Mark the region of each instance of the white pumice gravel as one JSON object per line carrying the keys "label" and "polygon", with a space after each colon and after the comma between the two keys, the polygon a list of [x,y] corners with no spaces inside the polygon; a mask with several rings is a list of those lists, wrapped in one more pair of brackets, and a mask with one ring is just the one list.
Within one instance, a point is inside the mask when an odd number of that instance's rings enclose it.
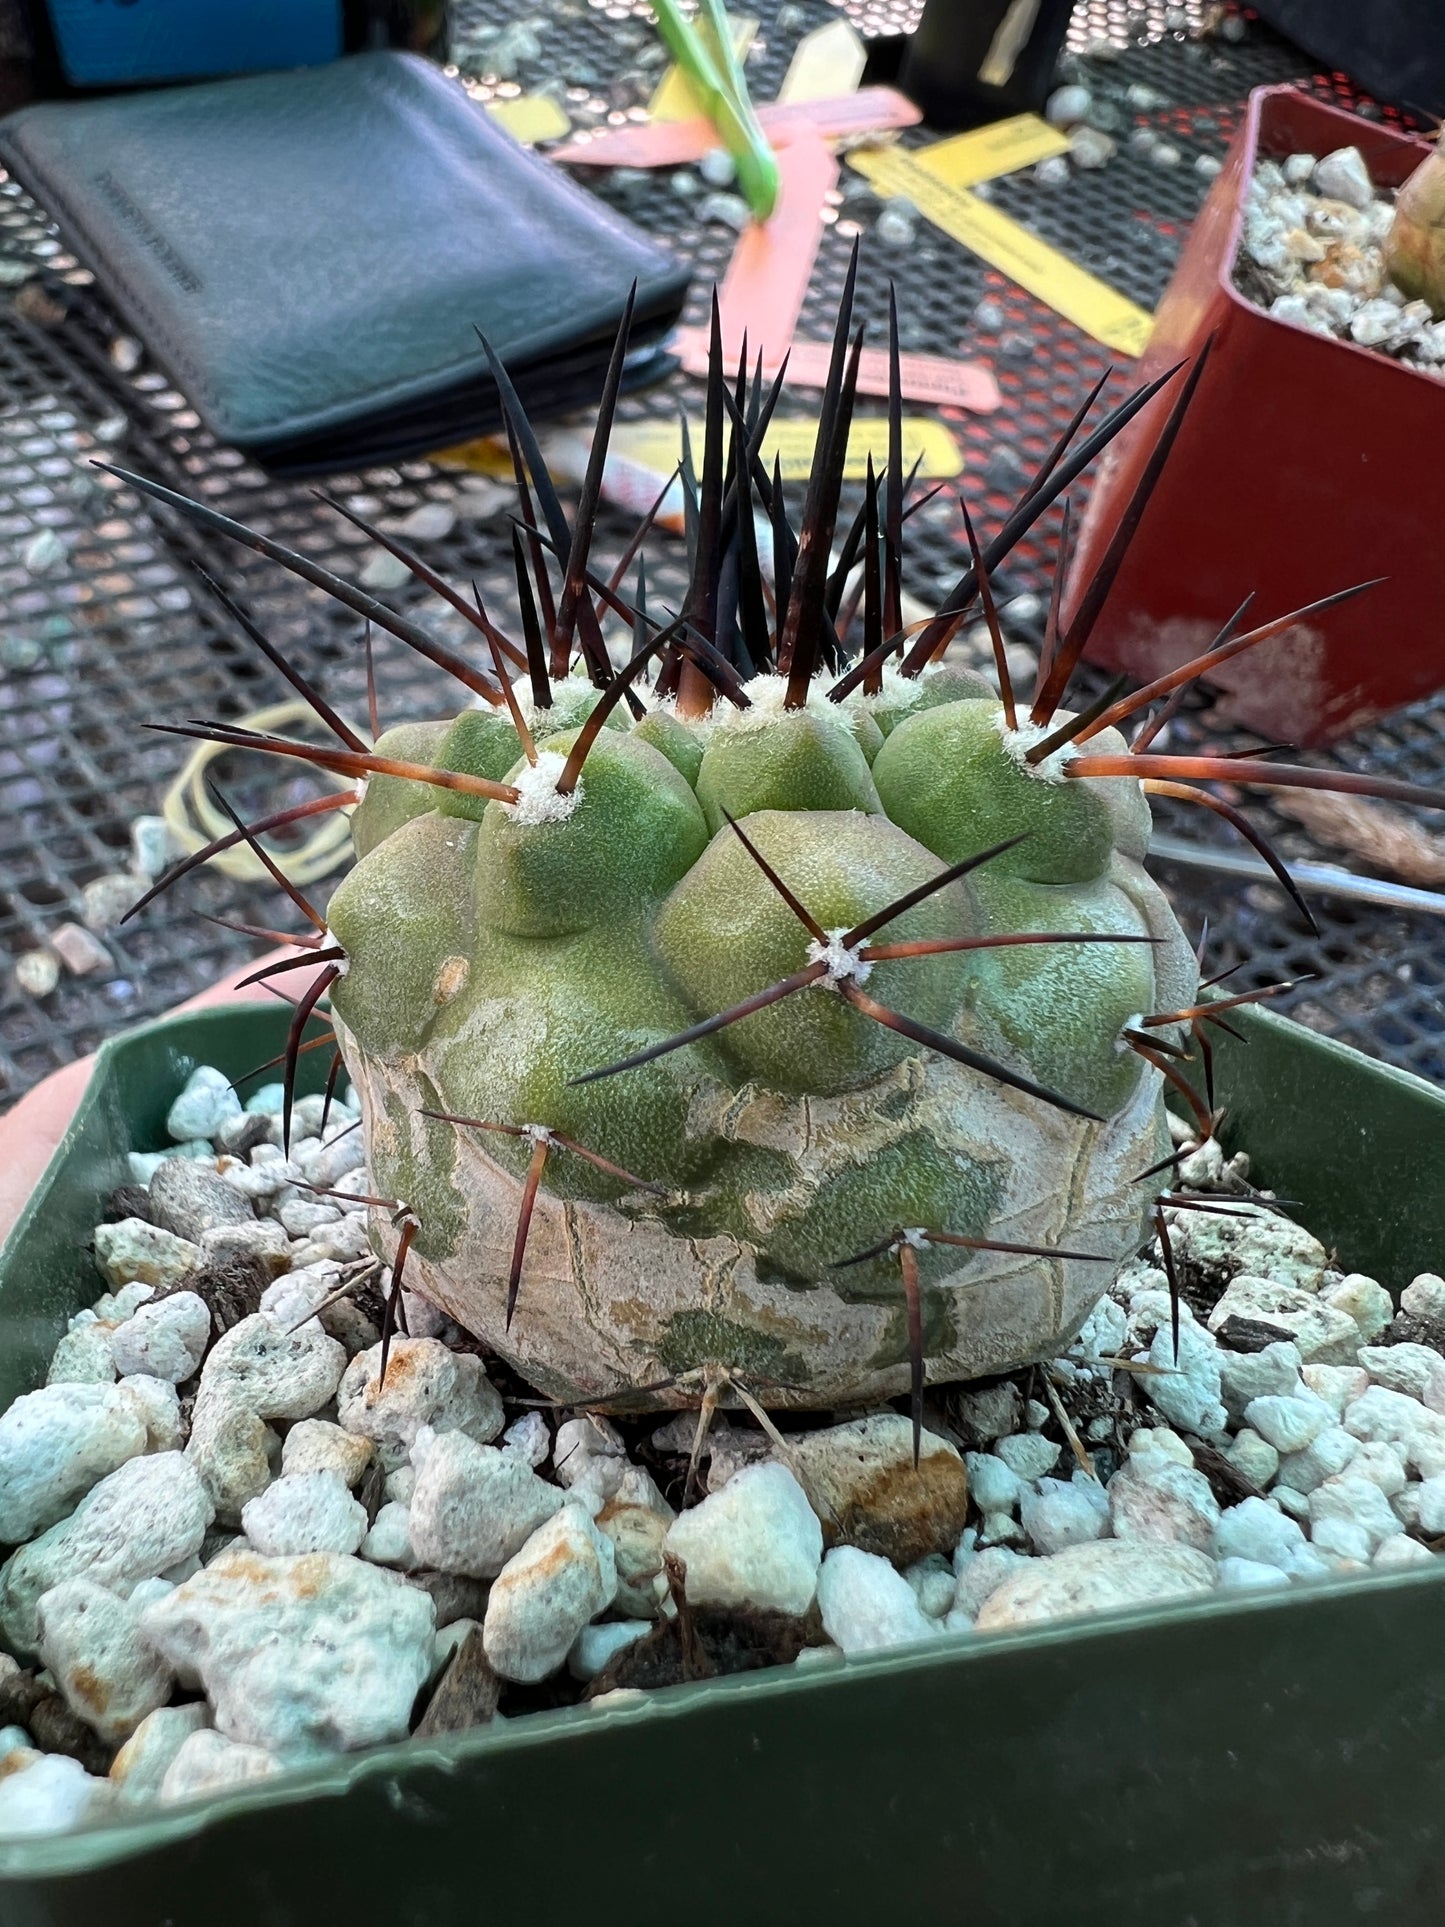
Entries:
{"label": "white pumice gravel", "polygon": [[114,1796],[109,1782],[90,1775],[77,1761],[59,1754],[42,1754],[27,1765],[0,1780],[0,1837],[60,1833],[102,1817]]}
{"label": "white pumice gravel", "polygon": [[[696,1414],[642,1422],[544,1411],[506,1398],[441,1311],[414,1297],[383,1388],[373,1299],[329,1299],[370,1249],[366,1209],[319,1208],[304,1180],[372,1188],[343,1106],[322,1130],[319,1099],[299,1104],[290,1158],[282,1152],[278,1089],[241,1112],[210,1073],[194,1079],[172,1121],[193,1136],[136,1152],[131,1181],[152,1187],[156,1221],[132,1214],[95,1227],[95,1295],[58,1334],[45,1385],[0,1415],[0,1635],[117,1754],[108,1782],[33,1748],[24,1727],[0,1735],[0,1832],[56,1829],[206,1795],[317,1756],[403,1737],[472,1630],[501,1686],[501,1718],[521,1717],[539,1683],[549,1698],[594,1695],[650,1633],[647,1677],[666,1661],[679,1586],[705,1626],[732,1616],[795,1629],[779,1657],[818,1667],[871,1651],[1224,1591],[1235,1596],[1431,1568],[1445,1532],[1445,1279],[1384,1282],[1339,1268],[1311,1233],[1252,1200],[1246,1160],[1182,1144],[1182,1183],[1231,1193],[1242,1216],[1173,1213],[1172,1238],[1189,1289],[1175,1358],[1169,1283],[1153,1247],[1127,1267],[1061,1358],[987,1384],[931,1392],[916,1480],[908,1415],[895,1411],[785,1419],[782,1448],[745,1414],[717,1414],[697,1488],[681,1503]],[[205,1279],[232,1266],[260,1280],[248,1302],[214,1307]],[[1362,211],[1332,203],[1340,232]],[[1046,1391],[1071,1414],[1070,1439]]]}
{"label": "white pumice gravel", "polygon": [[128,1460],[145,1451],[147,1429],[119,1386],[63,1382],[19,1397],[0,1418],[0,1544],[18,1545],[64,1518],[88,1490]]}
{"label": "white pumice gravel", "polygon": [[141,1807],[158,1799],[167,1770],[190,1736],[210,1725],[210,1711],[205,1701],[190,1701],[180,1705],[160,1707],[141,1720],[112,1763],[109,1776],[122,1807]]}
{"label": "white pumice gravel", "polygon": [[268,1559],[249,1551],[232,1550],[169,1594],[144,1609],[141,1634],[180,1674],[200,1680],[221,1735],[295,1760],[312,1758],[405,1736],[415,1695],[429,1674],[435,1614],[431,1598],[388,1572],[347,1555],[321,1553]]}
{"label": "white pumice gravel", "polygon": [[112,1361],[121,1377],[142,1374],[179,1384],[191,1378],[199,1369],[210,1340],[212,1323],[209,1307],[195,1292],[180,1290],[140,1305],[131,1317],[115,1327],[110,1340]]}
{"label": "white pumice gravel", "polygon": [[262,1748],[230,1740],[209,1728],[200,1728],[184,1739],[159,1784],[158,1799],[167,1805],[195,1799],[230,1787],[271,1776],[283,1770],[282,1763],[275,1755]]}
{"label": "white pumice gravel", "polygon": [[561,1667],[583,1628],[610,1605],[618,1586],[612,1545],[582,1506],[568,1502],[539,1528],[502,1569],[492,1587],[482,1628],[487,1659],[500,1678],[531,1684],[549,1677]]}
{"label": "white pumice gravel", "polygon": [[822,1563],[817,1582],[818,1605],[827,1635],[847,1656],[931,1639],[937,1634],[936,1622],[924,1614],[913,1588],[888,1560],[847,1545],[832,1549]]}
{"label": "white pumice gravel", "polygon": [[648,1623],[637,1620],[619,1620],[585,1626],[578,1635],[568,1655],[567,1665],[572,1677],[580,1681],[589,1681],[602,1672],[615,1656],[651,1631]]}
{"label": "white pumice gravel", "polygon": [[178,1452],[169,1452],[132,1459],[95,1485],[72,1514],[17,1550],[0,1570],[0,1632],[15,1652],[34,1652],[39,1634],[37,1607],[43,1594],[66,1579],[86,1578],[125,1597],[143,1579],[155,1577],[199,1550],[213,1510],[195,1468]]}
{"label": "white pumice gravel", "polygon": [[351,1495],[342,1476],[333,1469],[284,1474],[242,1509],[241,1525],[248,1541],[260,1553],[271,1556],[311,1553],[354,1553],[368,1534],[367,1511]]}
{"label": "white pumice gravel", "polygon": [[822,1527],[800,1483],[785,1466],[774,1463],[742,1468],[723,1488],[680,1516],[667,1533],[665,1549],[686,1565],[688,1599],[698,1605],[761,1607],[800,1616],[813,1601],[823,1549]]}
{"label": "white pumice gravel", "polygon": [[417,1479],[410,1505],[410,1539],[420,1557],[435,1568],[480,1579],[494,1579],[535,1530],[561,1507],[567,1495],[561,1488],[542,1480],[515,1455],[476,1442],[460,1431],[435,1435],[427,1428],[418,1437],[415,1450]]}
{"label": "white pumice gravel", "polygon": [[370,1440],[353,1436],[329,1420],[314,1418],[300,1421],[292,1425],[282,1445],[281,1470],[283,1475],[322,1471],[336,1472],[348,1487],[354,1488],[374,1459]]}
{"label": "white pumice gravel", "polygon": [[346,1431],[370,1439],[387,1467],[404,1459],[423,1425],[438,1434],[459,1432],[478,1443],[487,1444],[504,1430],[502,1399],[492,1387],[475,1355],[453,1353],[436,1338],[398,1339],[391,1346],[385,1387],[379,1381],[381,1350],[380,1344],[354,1358],[347,1367],[337,1395],[339,1422]]}
{"label": "white pumice gravel", "polygon": [[1410,301],[1388,281],[1382,248],[1394,214],[1393,194],[1372,184],[1366,158],[1352,145],[1320,158],[1304,153],[1258,163],[1245,200],[1240,248],[1233,275],[1242,293],[1281,321],[1386,354],[1428,374],[1445,378],[1445,330],[1423,301]]}

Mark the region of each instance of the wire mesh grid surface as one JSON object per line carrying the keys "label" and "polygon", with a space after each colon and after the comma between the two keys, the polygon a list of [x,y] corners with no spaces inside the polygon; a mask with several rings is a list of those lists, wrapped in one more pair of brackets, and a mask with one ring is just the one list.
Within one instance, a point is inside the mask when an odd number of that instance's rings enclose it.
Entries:
{"label": "wire mesh grid surface", "polygon": [[[344,714],[365,718],[363,650],[354,618],[255,556],[146,510],[89,464],[106,456],[193,493],[353,577],[372,555],[371,544],[304,485],[277,484],[211,437],[14,182],[0,180],[0,1105],[115,1030],[165,1009],[251,955],[255,942],[210,918],[296,927],[277,891],[208,871],[117,929],[135,816],[154,812],[186,759],[186,745],[144,729],[148,721],[203,716],[234,720],[285,698],[288,689],[222,613],[191,567],[205,565]],[[1142,304],[1155,304],[1252,86],[1294,78],[1379,118],[1380,111],[1253,22],[1240,40],[1200,33],[1201,10],[1089,0],[1075,9],[1069,57],[1119,131],[1118,155],[1056,187],[1019,175],[986,188],[996,203]],[[878,340],[891,276],[899,282],[904,347],[989,361],[1005,398],[993,416],[947,415],[965,450],[974,515],[990,531],[1105,361],[1105,350],[926,224],[892,248],[872,232],[881,205],[861,177],[846,171],[832,199],[800,335],[826,337],[853,237],[863,234],[859,310]],[[1445,1078],[1445,922],[1320,898],[1314,937],[1277,889],[1163,866],[1160,874],[1191,934],[1208,919],[1213,967],[1239,964],[1238,986],[1314,974],[1286,1003],[1305,1022],[1431,1077]],[[535,13],[523,0],[468,0],[456,10],[455,52],[470,90],[481,99],[553,85],[577,128],[635,118],[656,83],[661,59],[643,5],[566,0]],[[459,585],[475,578],[497,615],[512,619],[510,523],[500,490],[462,474],[422,461],[332,479],[332,491],[361,514],[393,524],[428,502],[444,506],[425,559]],[[735,242],[692,169],[591,177],[588,184],[696,266],[688,320],[698,321]],[[1445,763],[1445,704],[1420,705],[1343,747],[1344,762],[1432,782]],[[377,677],[384,722],[446,712],[457,696],[442,676],[387,636],[377,637]],[[748,71],[756,98],[773,97],[798,37],[835,15],[827,0],[764,0]],[[957,511],[942,497],[909,522],[909,587],[942,596],[965,560]],[[1018,646],[1034,641],[1058,524],[1053,514],[1015,554],[998,586]],[[239,806],[277,808],[316,793],[312,779],[228,753],[214,768]],[[16,961],[49,945],[62,925],[91,925],[90,955],[41,996],[16,982]],[[669,415],[701,392],[682,376],[623,403],[623,416]],[[1297,823],[1265,804],[1258,819],[1289,858],[1329,857]],[[1178,723],[1177,744],[1237,744],[1200,698]],[[433,597],[408,587],[390,593],[442,633],[463,628]],[[871,3],[852,10],[865,33],[910,25],[908,6]],[[654,581],[662,601],[682,586],[681,543],[663,540]],[[604,509],[597,537],[602,556],[620,552],[631,523]],[[1140,124],[1162,133],[1177,158],[1163,162],[1127,142]],[[1217,833],[1192,819],[1175,827],[1201,842]],[[801,390],[784,407],[807,413]]]}

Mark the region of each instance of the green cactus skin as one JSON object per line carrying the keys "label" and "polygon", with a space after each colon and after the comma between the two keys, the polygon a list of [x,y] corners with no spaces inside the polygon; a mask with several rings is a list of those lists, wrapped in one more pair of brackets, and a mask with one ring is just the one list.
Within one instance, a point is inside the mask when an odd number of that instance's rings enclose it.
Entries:
{"label": "green cactus skin", "polygon": [[[575,798],[562,805],[548,787],[597,693],[573,676],[531,720],[540,761],[530,800],[513,806],[376,775],[352,821],[358,861],[332,898],[328,925],[349,960],[331,995],[339,1037],[363,1104],[374,1187],[409,1204],[422,1222],[407,1265],[415,1284],[548,1394],[567,1401],[636,1389],[638,1405],[694,1404],[699,1373],[734,1372],[775,1406],[831,1406],[908,1389],[908,1339],[897,1258],[834,1267],[908,1225],[1097,1253],[1104,1263],[927,1247],[918,1253],[927,1377],[968,1378],[1051,1354],[1070,1337],[1138,1241],[1150,1196],[1134,1180],[1167,1149],[1158,1072],[1119,1044],[1130,1016],[1193,1002],[1196,962],[1162,895],[1143,870],[1149,810],[1136,781],[1063,782],[1057,755],[1031,770],[982,679],[947,667],[908,682],[889,671],[881,694],[784,710],[776,677],[749,684],[754,707],[687,722],[662,705],[629,730],[619,706],[591,748]],[[1100,1112],[1100,1123],[1075,1117],[916,1044],[858,1012],[824,982],[645,1065],[583,1085],[569,1081],[674,1035],[808,964],[810,939],[728,824],[730,814],[826,931],[844,930],[958,860],[1014,835],[1018,845],[895,919],[878,940],[1069,930],[1139,934],[1154,944],[1010,947],[875,963],[866,993]],[[528,786],[514,726],[498,712],[468,711],[450,723],[403,725],[381,739],[380,752]],[[428,1120],[430,1110],[561,1132],[664,1194],[646,1193],[553,1145],[531,1225],[515,1318],[506,1326],[506,1287],[531,1141]],[[1089,747],[1108,754],[1120,739],[1105,731]]]}

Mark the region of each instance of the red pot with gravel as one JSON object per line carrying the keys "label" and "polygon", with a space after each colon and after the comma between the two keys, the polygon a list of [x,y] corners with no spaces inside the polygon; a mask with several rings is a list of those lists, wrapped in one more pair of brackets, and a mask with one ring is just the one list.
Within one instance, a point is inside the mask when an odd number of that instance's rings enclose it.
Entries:
{"label": "red pot with gravel", "polygon": [[[1256,619],[1264,620],[1368,577],[1388,578],[1369,593],[1294,626],[1264,648],[1237,656],[1211,678],[1227,695],[1227,715],[1271,738],[1309,745],[1330,741],[1445,686],[1445,642],[1429,615],[1445,592],[1445,549],[1421,537],[1433,450],[1445,428],[1445,381],[1373,350],[1282,319],[1249,301],[1234,282],[1250,181],[1259,160],[1358,147],[1378,188],[1398,188],[1430,151],[1426,144],[1284,87],[1257,89],[1161,303],[1138,378],[1146,379],[1213,346],[1176,444],[1088,645],[1091,660],[1151,680],[1204,650],[1245,595],[1254,590]],[[1072,580],[1074,607],[1118,528],[1171,405],[1168,391],[1107,452],[1084,524]]]}

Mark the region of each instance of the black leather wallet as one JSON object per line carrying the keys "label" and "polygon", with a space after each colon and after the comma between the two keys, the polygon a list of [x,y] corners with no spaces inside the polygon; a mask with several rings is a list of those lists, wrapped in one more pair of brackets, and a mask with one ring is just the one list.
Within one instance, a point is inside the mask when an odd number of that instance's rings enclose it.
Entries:
{"label": "black leather wallet", "polygon": [[543,418],[596,400],[629,286],[638,285],[629,375],[634,382],[666,365],[657,346],[680,314],[688,271],[559,171],[512,141],[458,85],[425,60],[403,52],[348,56],[328,66],[123,96],[27,106],[0,122],[0,160],[54,217],[68,243],[216,434],[277,473],[315,473],[427,452],[499,427],[499,400],[475,331],[483,331],[504,360],[529,411]]}

